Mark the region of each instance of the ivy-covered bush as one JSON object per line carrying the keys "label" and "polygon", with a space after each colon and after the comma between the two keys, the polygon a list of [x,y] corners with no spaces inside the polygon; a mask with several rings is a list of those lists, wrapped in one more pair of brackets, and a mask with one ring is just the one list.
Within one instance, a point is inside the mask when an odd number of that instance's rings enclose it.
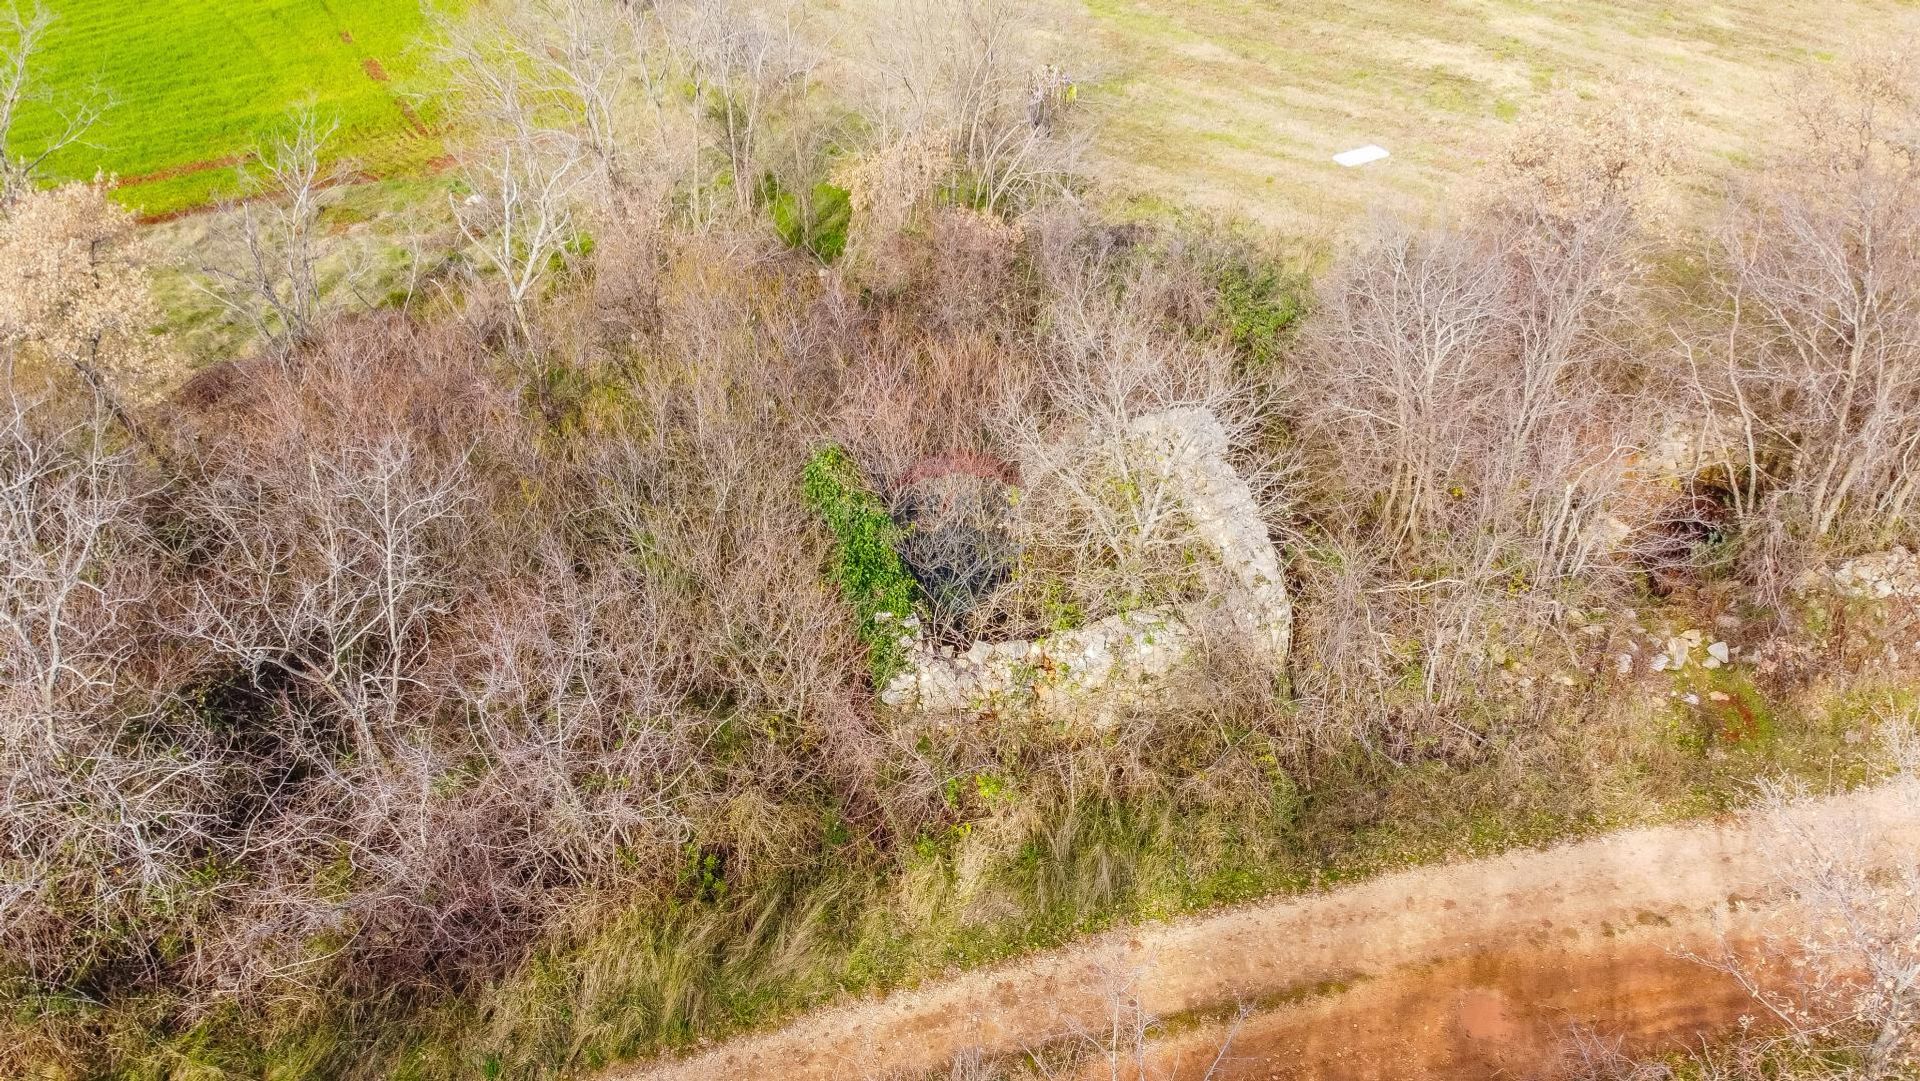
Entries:
{"label": "ivy-covered bush", "polygon": [[841,446],[829,444],[812,455],[803,471],[804,496],[809,506],[819,513],[836,539],[830,571],[858,616],[860,635],[869,647],[869,663],[876,687],[883,687],[907,666],[905,647],[899,642],[915,609],[916,587],[898,552],[902,531],[870,488],[849,454]]}
{"label": "ivy-covered bush", "polygon": [[1282,354],[1286,333],[1305,312],[1302,282],[1273,267],[1250,262],[1230,264],[1220,275],[1218,282],[1220,312],[1232,343],[1241,354],[1258,367],[1274,363]]}

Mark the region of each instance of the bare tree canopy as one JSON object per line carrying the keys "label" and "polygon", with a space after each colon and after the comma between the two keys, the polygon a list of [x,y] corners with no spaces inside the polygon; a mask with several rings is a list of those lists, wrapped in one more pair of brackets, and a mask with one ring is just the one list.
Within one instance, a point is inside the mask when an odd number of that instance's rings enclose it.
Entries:
{"label": "bare tree canopy", "polygon": [[[32,8],[22,6],[21,0],[9,0],[0,10],[0,208],[36,179],[47,160],[82,141],[111,100],[99,93],[73,98],[60,97],[34,81],[34,67],[54,15],[37,0]],[[31,107],[52,111],[58,117],[49,134],[30,147],[17,138],[16,127],[24,109]]]}

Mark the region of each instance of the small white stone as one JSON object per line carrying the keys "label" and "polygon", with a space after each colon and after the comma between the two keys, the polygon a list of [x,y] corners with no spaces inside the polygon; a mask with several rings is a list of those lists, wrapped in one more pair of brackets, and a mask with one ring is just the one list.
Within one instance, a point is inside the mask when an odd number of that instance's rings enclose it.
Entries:
{"label": "small white stone", "polygon": [[1676,671],[1684,668],[1688,662],[1691,650],[1691,646],[1683,638],[1676,637],[1667,639],[1666,650],[1670,660],[1670,667]]}

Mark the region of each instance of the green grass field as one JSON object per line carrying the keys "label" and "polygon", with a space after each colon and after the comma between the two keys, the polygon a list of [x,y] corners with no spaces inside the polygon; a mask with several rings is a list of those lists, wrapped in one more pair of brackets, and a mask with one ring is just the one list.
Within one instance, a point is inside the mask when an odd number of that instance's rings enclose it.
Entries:
{"label": "green grass field", "polygon": [[[60,93],[77,94],[96,86],[114,102],[83,146],[71,146],[50,164],[56,177],[85,178],[102,169],[121,178],[123,203],[152,216],[201,205],[233,189],[238,181],[231,161],[244,154],[301,105],[311,103],[323,119],[340,122],[334,152],[379,176],[418,170],[443,151],[432,125],[403,104],[409,81],[422,65],[416,42],[426,22],[419,0],[45,0],[55,19],[37,61],[38,81]],[[45,139],[54,116],[40,108],[24,115],[14,137],[24,147]]]}

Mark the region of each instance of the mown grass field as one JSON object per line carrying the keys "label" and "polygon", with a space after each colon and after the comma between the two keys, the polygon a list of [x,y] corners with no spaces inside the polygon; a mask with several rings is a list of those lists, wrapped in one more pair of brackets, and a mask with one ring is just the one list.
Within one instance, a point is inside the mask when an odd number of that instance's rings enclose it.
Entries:
{"label": "mown grass field", "polygon": [[[409,83],[422,66],[416,42],[426,22],[419,0],[46,0],[55,18],[36,63],[40,83],[64,95],[103,93],[114,102],[83,144],[70,147],[51,163],[54,176],[82,179],[101,169],[120,178],[122,201],[145,214],[157,215],[201,205],[235,188],[235,162],[300,106],[311,104],[323,119],[339,121],[335,152],[371,174],[386,175],[419,169],[442,151],[440,140],[404,97]],[[41,107],[27,111],[15,135],[25,147],[45,138],[56,117]]]}
{"label": "mown grass field", "polygon": [[[1920,9],[1903,0],[1365,0],[1086,0],[1091,34],[1083,63],[1096,85],[1086,99],[1101,104],[1100,172],[1154,201],[1232,210],[1296,234],[1322,233],[1381,205],[1442,203],[1470,180],[1507,125],[1556,87],[1584,93],[1609,83],[1636,82],[1670,105],[1680,134],[1693,147],[1683,170],[1696,185],[1764,152],[1778,127],[1780,91],[1804,65],[1826,65],[1858,48],[1892,45],[1920,28]],[[1391,160],[1351,171],[1331,163],[1332,154],[1371,142],[1390,148]]]}

